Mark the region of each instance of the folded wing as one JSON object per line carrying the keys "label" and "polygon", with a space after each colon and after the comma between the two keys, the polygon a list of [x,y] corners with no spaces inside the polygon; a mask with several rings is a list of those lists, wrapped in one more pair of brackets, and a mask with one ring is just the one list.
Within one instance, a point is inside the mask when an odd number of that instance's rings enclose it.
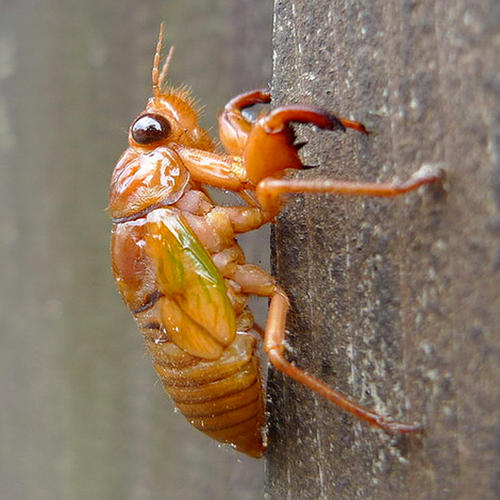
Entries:
{"label": "folded wing", "polygon": [[156,267],[157,279],[162,297],[160,306],[161,319],[169,337],[180,347],[192,355],[207,359],[217,359],[222,353],[223,349],[234,340],[236,333],[236,321],[234,311],[227,295],[227,290],[222,276],[201,244],[179,212],[166,208],[154,211],[150,216],[150,223],[146,240],[147,250]]}

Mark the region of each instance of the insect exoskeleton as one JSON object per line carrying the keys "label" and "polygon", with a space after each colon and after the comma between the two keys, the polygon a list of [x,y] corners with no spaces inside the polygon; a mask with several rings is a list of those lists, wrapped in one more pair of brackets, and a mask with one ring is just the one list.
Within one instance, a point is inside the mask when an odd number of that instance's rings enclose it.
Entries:
{"label": "insect exoskeleton", "polygon": [[[191,424],[208,435],[253,457],[260,457],[265,450],[264,392],[257,344],[262,341],[270,362],[278,369],[355,415],[388,431],[411,432],[421,429],[419,425],[401,423],[367,410],[286,360],[284,345],[286,316],[289,305],[287,297],[274,278],[257,266],[248,263],[236,240],[237,234],[253,230],[272,220],[282,207],[284,194],[300,192],[352,194],[374,196],[394,196],[442,179],[442,172],[436,168],[418,172],[405,183],[368,183],[327,180],[297,180],[283,175],[290,169],[303,169],[291,123],[297,122],[309,123],[324,129],[342,131],[348,128],[367,133],[363,125],[308,105],[281,106],[252,121],[243,116],[242,109],[253,104],[271,102],[270,92],[256,89],[230,100],[219,118],[219,135],[227,153],[218,153],[206,131],[199,126],[196,106],[185,89],[165,88],[164,82],[172,50],[160,72],[160,57],[163,33],[161,29],[153,64],[153,96],[129,128],[129,146],[120,159],[112,175],[110,194],[110,211],[113,221],[111,249],[114,276],[119,290],[143,334],[157,373],[174,402]],[[250,294],[271,298],[266,329],[256,325],[247,303]],[[245,203],[240,206],[223,206],[215,203],[203,186],[208,185],[236,192]]]}

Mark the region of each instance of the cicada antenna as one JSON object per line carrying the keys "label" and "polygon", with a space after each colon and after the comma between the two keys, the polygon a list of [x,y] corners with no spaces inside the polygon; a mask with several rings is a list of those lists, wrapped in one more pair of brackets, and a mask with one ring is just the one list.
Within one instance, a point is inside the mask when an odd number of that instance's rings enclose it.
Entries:
{"label": "cicada antenna", "polygon": [[174,48],[170,47],[166,60],[162,68],[160,73],[159,69],[160,65],[162,48],[164,33],[164,22],[160,23],[160,28],[153,64],[152,75],[153,93],[154,97],[158,97],[161,93],[162,88],[169,65],[173,55]]}
{"label": "cicada antenna", "polygon": [[159,79],[159,87],[161,88],[163,85],[171,60],[173,56],[174,48],[175,47],[171,46],[167,55],[167,57],[161,71]]}
{"label": "cicada antenna", "polygon": [[153,62],[152,76],[153,94],[156,98],[161,92],[159,81],[159,66],[161,58],[161,53],[163,40],[164,26],[164,21],[160,25],[160,29],[157,42],[156,49]]}

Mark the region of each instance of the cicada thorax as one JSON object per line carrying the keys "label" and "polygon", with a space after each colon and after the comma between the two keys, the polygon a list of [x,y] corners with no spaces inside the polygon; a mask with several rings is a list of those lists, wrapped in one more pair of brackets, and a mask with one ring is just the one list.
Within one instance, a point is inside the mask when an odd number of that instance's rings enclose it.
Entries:
{"label": "cicada thorax", "polygon": [[153,359],[155,369],[170,396],[191,424],[211,437],[255,457],[261,456],[264,450],[262,431],[264,424],[264,404],[257,343],[249,331],[254,321],[246,305],[247,297],[223,272],[229,266],[227,260],[244,258],[235,240],[230,223],[224,226],[217,215],[217,228],[211,227],[215,205],[190,179],[174,152],[165,147],[159,147],[145,155],[131,148],[125,152],[114,173],[111,186],[111,211],[114,218],[111,247],[114,275],[121,295],[137,321]]}
{"label": "cicada thorax", "polygon": [[168,206],[173,204],[183,196],[189,183],[190,177],[188,170],[183,167],[181,162],[173,149],[166,147],[159,147],[143,152],[131,147],[127,149],[120,159],[112,175],[110,190],[110,211],[114,221],[122,221],[136,219],[161,206]]}

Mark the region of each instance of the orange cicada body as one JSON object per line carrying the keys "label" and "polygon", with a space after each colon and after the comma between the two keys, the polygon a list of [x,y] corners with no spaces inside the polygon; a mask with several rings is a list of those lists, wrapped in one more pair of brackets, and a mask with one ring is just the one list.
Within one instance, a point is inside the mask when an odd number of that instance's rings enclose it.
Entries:
{"label": "orange cicada body", "polygon": [[[114,276],[119,290],[143,334],[157,373],[178,408],[193,425],[210,436],[254,457],[260,457],[265,451],[264,390],[257,344],[263,340],[266,353],[275,367],[357,416],[388,431],[412,432],[419,429],[418,425],[400,423],[366,410],[287,361],[283,345],[288,299],[274,279],[259,267],[246,263],[244,255],[236,240],[236,235],[255,229],[272,220],[281,209],[284,193],[302,192],[355,194],[373,196],[393,196],[440,179],[443,173],[430,169],[420,170],[405,183],[364,183],[327,180],[296,180],[283,177],[287,169],[303,167],[294,140],[292,122],[310,123],[324,129],[345,131],[346,127],[366,133],[364,126],[310,106],[286,106],[275,109],[253,121],[245,119],[240,110],[257,103],[268,103],[271,98],[269,92],[258,90],[240,95],[228,103],[219,119],[219,134],[226,153],[217,152],[208,134],[198,125],[198,114],[186,90],[164,88],[165,75],[172,52],[159,73],[162,34],[161,30],[154,61],[153,74],[153,96],[129,129],[129,146],[120,159],[113,173],[110,190],[110,211],[113,221],[111,249]],[[251,293],[271,299],[266,329],[255,324],[246,302]],[[245,206],[222,206],[215,203],[203,188],[205,184],[237,192],[245,202]]]}

